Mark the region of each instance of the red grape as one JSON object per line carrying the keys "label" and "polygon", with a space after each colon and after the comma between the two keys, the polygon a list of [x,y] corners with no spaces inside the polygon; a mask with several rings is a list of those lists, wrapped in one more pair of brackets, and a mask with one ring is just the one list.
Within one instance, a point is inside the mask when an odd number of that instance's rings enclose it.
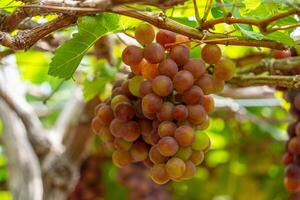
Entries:
{"label": "red grape", "polygon": [[195,79],[199,78],[200,76],[204,75],[205,71],[206,71],[206,67],[204,62],[198,59],[191,59],[184,65],[183,69],[188,71],[192,73]]}
{"label": "red grape", "polygon": [[173,156],[177,151],[179,147],[177,142],[176,141],[173,137],[167,136],[168,137],[164,137],[159,140],[157,146],[159,151],[162,155],[167,157],[169,156]]}
{"label": "red grape", "polygon": [[183,91],[187,90],[193,86],[194,82],[194,78],[192,74],[189,71],[183,70],[181,71],[180,71],[175,75],[173,80],[174,88],[179,92],[185,92]]}
{"label": "red grape", "polygon": [[160,74],[163,75],[167,76],[172,79],[173,79],[173,78],[176,74],[178,72],[178,68],[177,64],[171,59],[169,58],[164,60],[159,64],[158,69]]}
{"label": "red grape", "polygon": [[132,65],[136,65],[140,63],[142,61],[143,57],[143,49],[140,49],[142,48],[135,46],[131,45],[127,47],[126,47],[123,52],[122,55],[122,59],[124,63],[131,66]]}
{"label": "red grape", "polygon": [[163,60],[165,56],[165,49],[160,44],[156,43],[152,43],[148,45],[147,45],[144,50],[144,57],[149,63],[153,64],[157,64],[163,61]]}

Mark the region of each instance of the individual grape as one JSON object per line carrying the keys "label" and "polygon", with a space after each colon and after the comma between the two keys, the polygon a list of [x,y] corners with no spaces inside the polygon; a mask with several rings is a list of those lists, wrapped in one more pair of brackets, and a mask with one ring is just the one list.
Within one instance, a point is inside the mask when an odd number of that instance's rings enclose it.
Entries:
{"label": "individual grape", "polygon": [[236,66],[234,62],[232,60],[228,59],[221,59],[220,61],[216,63],[214,70],[214,74],[218,79],[226,81],[230,80],[234,75],[235,74]]}
{"label": "individual grape", "polygon": [[155,164],[160,164],[165,163],[168,159],[168,158],[162,155],[158,150],[157,146],[152,146],[149,152],[149,157],[151,161]]}
{"label": "individual grape", "polygon": [[158,69],[160,74],[163,75],[167,76],[172,79],[173,79],[173,78],[176,74],[178,72],[178,68],[177,64],[171,59],[169,58],[164,60],[159,64]]}
{"label": "individual grape", "polygon": [[127,46],[123,51],[122,56],[122,61],[126,64],[130,66],[132,65],[136,65],[140,63],[142,61],[143,57],[143,49],[139,47],[133,45],[129,45],[131,46]]}
{"label": "individual grape", "polygon": [[286,189],[290,192],[296,192],[300,190],[300,180],[292,179],[290,179],[286,177],[284,179],[284,184]]}
{"label": "individual grape", "polygon": [[99,134],[100,139],[104,142],[110,142],[114,141],[114,137],[111,133],[109,129],[109,127],[103,126],[99,132],[98,134]]}
{"label": "individual grape", "polygon": [[293,154],[297,154],[300,155],[300,138],[296,137],[295,137],[291,139],[288,144],[288,148],[289,152]]}
{"label": "individual grape", "polygon": [[187,90],[193,86],[194,82],[194,78],[192,74],[188,71],[184,70],[180,71],[174,76],[174,77],[173,81],[174,87],[177,91],[181,93]]}
{"label": "individual grape", "polygon": [[184,173],[182,177],[179,178],[182,180],[188,180],[194,177],[196,173],[196,168],[195,164],[191,161],[189,161],[189,160],[185,162],[185,164],[186,168]]}
{"label": "individual grape", "polygon": [[101,102],[103,103],[98,104],[94,109],[94,115],[96,116],[98,111],[101,107],[105,105],[105,103]]}
{"label": "individual grape", "polygon": [[173,32],[166,30],[163,29],[159,30],[156,36],[156,41],[160,44],[164,46],[167,44],[174,43],[176,42],[176,34]]}
{"label": "individual grape", "polygon": [[194,142],[195,138],[195,134],[193,128],[189,126],[185,125],[178,127],[175,132],[175,137],[177,142],[181,147],[185,147],[189,146]]}
{"label": "individual grape", "polygon": [[207,95],[213,93],[215,89],[214,80],[212,76],[208,74],[204,74],[204,75],[200,77],[200,78],[195,81],[195,85],[199,86],[201,88],[205,95]]}
{"label": "individual grape", "polygon": [[127,80],[123,82],[121,86],[122,90],[122,94],[126,96],[130,99],[134,99],[135,98],[131,92],[130,93],[129,86],[129,81]]}
{"label": "individual grape", "polygon": [[167,173],[171,179],[175,179],[179,178],[183,176],[186,169],[186,166],[184,161],[179,158],[174,157],[170,159],[169,159],[166,164],[166,169]]}
{"label": "individual grape", "polygon": [[118,119],[122,121],[126,122],[130,120],[135,116],[135,112],[134,107],[129,103],[125,102],[121,102],[117,104],[116,104],[114,108],[114,116]]}
{"label": "individual grape", "polygon": [[184,103],[189,104],[196,104],[200,102],[200,99],[202,99],[204,95],[204,94],[202,90],[199,86],[193,85],[195,86],[193,86],[189,89],[182,93],[182,97],[181,98]]}
{"label": "individual grape", "polygon": [[159,151],[162,155],[167,157],[175,155],[179,147],[177,142],[176,141],[173,137],[167,136],[162,138],[158,141],[158,145],[157,146]]}
{"label": "individual grape", "polygon": [[191,156],[190,159],[197,167],[199,165],[203,162],[204,158],[204,152],[202,151],[193,151]]}
{"label": "individual grape", "polygon": [[148,62],[143,60],[140,64],[141,66],[141,72],[143,77],[148,80],[152,80],[157,76],[159,75],[158,66],[158,64],[152,64]]}
{"label": "individual grape", "polygon": [[130,153],[127,151],[121,151],[117,150],[113,152],[112,156],[112,160],[114,164],[118,167],[122,168],[130,164],[130,163],[132,159]]}
{"label": "individual grape", "polygon": [[153,92],[152,89],[152,85],[151,81],[147,80],[145,81],[143,81],[140,86],[139,91],[140,96],[142,97],[146,96],[146,95],[151,93]]}
{"label": "individual grape", "polygon": [[177,125],[174,122],[170,121],[165,121],[161,123],[158,127],[158,133],[160,137],[170,136],[174,136],[175,130],[177,129]]}
{"label": "individual grape", "polygon": [[130,79],[128,84],[129,90],[133,95],[138,97],[139,95],[140,97],[140,92],[139,92],[141,84],[142,84],[144,80],[142,76],[134,76],[134,77]]}
{"label": "individual grape", "polygon": [[99,117],[94,117],[91,123],[91,126],[94,133],[99,133],[101,129],[104,125],[104,123],[103,125]]}
{"label": "individual grape", "polygon": [[163,100],[158,96],[152,93],[150,93],[143,97],[142,102],[142,108],[144,113],[157,113],[161,109],[163,102]]}
{"label": "individual grape", "polygon": [[190,159],[191,156],[193,152],[192,148],[189,146],[187,147],[180,147],[176,154],[175,153],[174,157],[177,157],[185,161],[189,159]]}
{"label": "individual grape", "polygon": [[155,165],[151,168],[150,175],[152,180],[157,184],[164,184],[168,182],[169,181],[169,177],[168,175],[164,164],[157,164],[159,165]]}
{"label": "individual grape", "polygon": [[147,159],[148,155],[148,149],[147,145],[143,142],[142,141],[138,141],[134,143],[133,144],[130,150],[130,153],[133,161],[136,162],[143,161]]}
{"label": "individual grape", "polygon": [[221,59],[222,55],[221,49],[217,45],[213,44],[208,44],[203,47],[201,52],[202,58],[206,63],[211,64],[215,64]]}
{"label": "individual grape", "polygon": [[176,105],[173,110],[173,118],[179,122],[184,121],[188,118],[188,110],[186,106],[182,105]]}
{"label": "individual grape", "polygon": [[152,43],[148,45],[144,48],[144,57],[149,63],[153,64],[157,64],[163,61],[163,60],[165,56],[165,51],[164,47],[157,43]]}
{"label": "individual grape", "polygon": [[170,102],[164,102],[160,110],[157,114],[157,119],[160,121],[172,121],[173,119],[173,113],[174,105]]}
{"label": "individual grape", "polygon": [[293,104],[298,111],[300,111],[300,94],[297,95],[297,97],[296,95],[293,101]]}
{"label": "individual grape", "polygon": [[190,47],[190,39],[187,37],[183,35],[179,34],[177,34],[176,37],[176,43],[181,43],[179,44],[186,45],[188,47]]}
{"label": "individual grape", "polygon": [[225,85],[225,81],[224,80],[220,80],[220,79],[214,77],[213,80],[214,93],[219,93],[223,91]]}
{"label": "individual grape", "polygon": [[300,180],[300,167],[295,164],[290,164],[286,167],[285,172],[285,176],[292,179],[296,179]]}
{"label": "individual grape", "polygon": [[132,142],[138,139],[138,138],[141,134],[141,129],[139,124],[135,121],[129,121],[128,123],[127,121],[124,128],[123,139],[127,141]]}
{"label": "individual grape", "polygon": [[135,30],[135,37],[138,42],[142,45],[146,45],[152,43],[155,37],[155,32],[152,26],[148,24],[142,24],[138,26],[137,26]]}
{"label": "individual grape", "polygon": [[156,94],[160,96],[168,96],[173,90],[173,85],[172,81],[169,77],[162,75],[158,75],[152,82],[152,89],[154,92]]}
{"label": "individual grape", "polygon": [[178,45],[174,47],[173,47],[170,52],[169,57],[173,60],[175,61],[178,66],[182,66],[186,64],[189,60],[189,48],[185,45]]}
{"label": "individual grape", "polygon": [[120,138],[115,138],[113,142],[114,147],[116,150],[123,151],[127,151],[131,148],[132,144],[132,142],[125,141],[124,139]]}
{"label": "individual grape", "polygon": [[207,114],[205,110],[202,106],[197,104],[198,105],[189,105],[187,106],[188,112],[188,120],[192,123],[196,125],[198,125],[204,122],[206,118]]}
{"label": "individual grape", "polygon": [[214,105],[214,100],[212,96],[207,95],[202,98],[202,102],[201,103],[203,107],[207,113],[212,113],[214,111],[215,103]]}
{"label": "individual grape", "polygon": [[202,151],[206,149],[210,146],[210,140],[206,133],[201,132],[197,132],[195,135],[195,138],[192,144],[192,146],[193,150],[200,151]]}
{"label": "individual grape", "polygon": [[152,124],[150,120],[146,119],[141,119],[139,122],[141,129],[141,134],[144,135],[150,135],[152,130]]}
{"label": "individual grape", "polygon": [[282,163],[285,165],[291,164],[293,161],[293,154],[292,154],[288,152],[287,152],[283,155],[282,159]]}
{"label": "individual grape", "polygon": [[125,130],[126,126],[126,123],[116,118],[114,119],[113,119],[111,123],[109,129],[110,127],[110,132],[111,132],[113,136],[117,137],[121,137],[125,134],[123,133],[127,131]]}
{"label": "individual grape", "polygon": [[204,62],[198,59],[190,59],[183,67],[183,69],[188,71],[192,73],[195,79],[199,78],[200,76],[204,75],[205,71],[206,71],[206,67]]}
{"label": "individual grape", "polygon": [[278,50],[274,49],[273,51],[272,49],[272,54],[274,58],[279,59],[281,59],[291,57],[291,53],[290,49],[282,50]]}

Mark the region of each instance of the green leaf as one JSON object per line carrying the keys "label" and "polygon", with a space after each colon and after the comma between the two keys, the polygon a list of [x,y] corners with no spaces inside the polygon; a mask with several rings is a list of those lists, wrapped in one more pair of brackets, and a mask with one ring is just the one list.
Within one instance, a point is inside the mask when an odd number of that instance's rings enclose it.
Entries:
{"label": "green leaf", "polygon": [[258,32],[253,31],[251,26],[250,25],[240,24],[235,24],[235,27],[239,30],[240,30],[243,36],[246,37],[258,40],[262,40],[264,37],[264,35]]}
{"label": "green leaf", "polygon": [[285,33],[277,31],[278,32],[274,32],[269,34],[265,36],[265,39],[273,40],[287,45],[290,46],[295,46],[296,44],[296,42],[292,39],[288,33]]}
{"label": "green leaf", "polygon": [[196,20],[192,20],[186,17],[169,17],[172,19],[180,23],[191,27],[195,27],[197,26],[197,22]]}
{"label": "green leaf", "polygon": [[55,55],[50,63],[49,74],[58,77],[67,79],[71,78],[73,74],[79,65],[82,59],[85,54],[93,45],[97,40],[106,34],[116,31],[119,27],[119,19],[118,15],[113,14],[109,13],[104,13],[94,17],[89,16],[80,18],[78,25],[78,33],[74,34],[74,37],[70,40],[66,42],[56,50]]}
{"label": "green leaf", "polygon": [[101,90],[102,92],[105,88],[105,84],[106,86],[107,80],[105,79],[96,79],[98,80],[89,81],[85,81],[83,87],[83,95],[85,100],[87,101],[98,95]]}

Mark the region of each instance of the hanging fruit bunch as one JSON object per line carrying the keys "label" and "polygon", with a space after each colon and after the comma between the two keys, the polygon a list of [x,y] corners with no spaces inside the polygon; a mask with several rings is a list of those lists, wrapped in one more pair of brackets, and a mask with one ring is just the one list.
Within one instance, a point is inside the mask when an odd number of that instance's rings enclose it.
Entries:
{"label": "hanging fruit bunch", "polygon": [[290,112],[294,116],[295,120],[294,122],[290,123],[289,127],[288,128],[288,133],[289,139],[287,142],[286,149],[286,153],[284,154],[282,159],[285,166],[285,175],[284,182],[286,189],[290,192],[295,192],[300,191],[300,91],[291,90],[287,92],[287,98],[289,102],[290,100],[291,106]]}
{"label": "hanging fruit bunch", "polygon": [[[152,180],[158,184],[163,184],[171,180],[177,181],[191,179],[195,174],[196,166],[201,164],[210,146],[210,139],[204,131],[209,125],[209,119],[208,114],[214,111],[214,100],[210,94],[220,92],[224,86],[224,81],[230,80],[235,72],[235,63],[229,59],[223,58],[221,50],[217,45],[207,44],[201,49],[202,59],[196,59],[190,58],[190,42],[187,37],[165,30],[159,30],[156,36],[153,27],[146,23],[137,27],[135,31],[135,38],[142,46],[127,46],[122,53],[122,61],[131,68],[132,73],[128,75],[127,80],[116,81],[113,87],[111,98],[96,108],[96,115],[92,123],[92,128],[104,142],[112,145],[115,149],[112,156],[113,163],[119,167],[124,167],[133,162],[142,162],[149,167]],[[209,65],[213,67],[213,70],[207,70]],[[210,75],[209,71],[213,71]]]}

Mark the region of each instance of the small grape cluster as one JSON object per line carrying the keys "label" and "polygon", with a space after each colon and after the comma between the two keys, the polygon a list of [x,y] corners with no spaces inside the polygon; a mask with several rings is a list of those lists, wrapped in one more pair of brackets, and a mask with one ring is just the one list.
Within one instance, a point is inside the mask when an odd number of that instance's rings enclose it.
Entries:
{"label": "small grape cluster", "polygon": [[[160,30],[156,35],[152,26],[144,24],[137,27],[135,33],[135,38],[144,48],[132,45],[126,47],[122,54],[122,61],[130,67],[132,72],[126,80],[119,80],[114,84],[111,98],[98,106],[92,125],[95,132],[99,134],[104,142],[112,144],[115,149],[112,156],[114,164],[119,167],[124,167],[133,162],[143,161],[145,165],[150,167],[150,175],[153,181],[160,185],[172,180],[186,180],[194,177],[196,166],[202,163],[205,152],[210,148],[210,140],[206,133],[200,131],[207,129],[209,122],[208,114],[214,111],[214,100],[209,94],[220,92],[224,86],[224,81],[231,79],[235,72],[235,63],[229,59],[223,58],[221,50],[217,45],[208,44],[203,47],[201,52],[203,60],[190,58],[190,42],[187,37],[165,30]],[[208,70],[207,64],[211,66],[212,70]]]}
{"label": "small grape cluster", "polygon": [[104,194],[104,192],[103,183],[101,182],[102,178],[102,174],[100,169],[99,168],[99,167],[103,161],[103,159],[100,155],[94,154],[96,155],[91,155],[83,161],[82,165],[80,167],[80,177],[74,189],[70,194],[68,198],[68,200],[90,200],[103,198]]}
{"label": "small grape cluster", "polygon": [[293,192],[300,191],[300,95],[299,91],[295,91],[291,90],[287,92],[287,100],[290,101],[291,105],[290,111],[293,116],[295,117],[296,121],[289,124],[288,129],[288,133],[289,139],[287,142],[286,148],[286,152],[283,156],[282,160],[284,165],[286,166],[284,183],[286,188],[289,192]]}
{"label": "small grape cluster", "polygon": [[142,200],[140,199],[147,200],[171,200],[171,196],[163,185],[158,185],[153,182],[149,179],[147,175],[148,169],[141,163],[137,163],[125,167],[119,170],[118,175],[118,179],[121,183],[121,184],[127,188],[129,194],[129,198],[127,199],[134,200]]}

